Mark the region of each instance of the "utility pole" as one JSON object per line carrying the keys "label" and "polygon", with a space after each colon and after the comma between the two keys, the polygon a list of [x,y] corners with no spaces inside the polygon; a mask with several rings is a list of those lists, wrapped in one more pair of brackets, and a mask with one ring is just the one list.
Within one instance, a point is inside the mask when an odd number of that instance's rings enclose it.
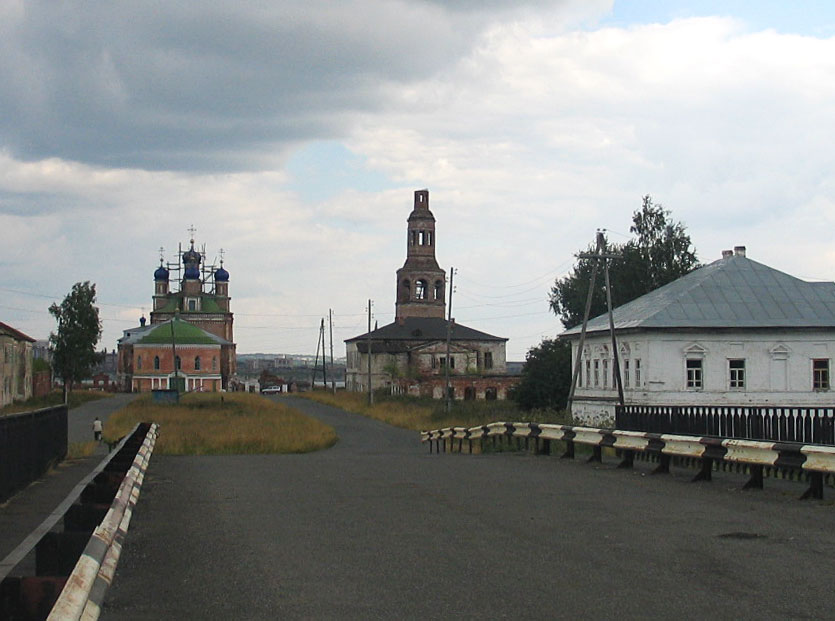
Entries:
{"label": "utility pole", "polygon": [[610,331],[614,358],[613,367],[619,394],[619,403],[623,406],[624,400],[613,320],[608,265],[608,259],[617,258],[621,255],[606,253],[606,241],[602,231],[598,229],[596,237],[596,248],[594,253],[578,253],[578,258],[592,259],[593,263],[588,294],[573,372],[570,390],[567,402],[567,407],[570,413],[580,368],[587,327],[596,279],[599,259],[604,262],[604,270],[606,282],[607,302]]}
{"label": "utility pole", "polygon": [[320,331],[319,336],[317,340],[317,348],[313,368],[311,384],[311,391],[315,390],[315,377],[318,369],[318,365],[319,349],[321,344],[322,336],[322,329],[320,325]]}
{"label": "utility pole", "polygon": [[450,272],[449,297],[448,302],[448,318],[447,329],[446,350],[445,373],[445,410],[448,415],[451,409],[450,388],[450,369],[451,347],[452,321],[453,281],[453,277],[456,269],[451,267]]}
{"label": "utility pole", "polygon": [[367,372],[368,394],[368,401],[369,405],[373,405],[373,392],[371,383],[372,379],[371,370],[372,370],[371,351],[371,320],[372,302],[370,298],[368,301],[368,322],[367,345]]}
{"label": "utility pole", "polygon": [[323,376],[323,386],[326,391],[327,389],[327,371],[326,367],[325,334],[324,318],[322,318],[320,328],[320,335],[322,346],[322,354]]}
{"label": "utility pole", "polygon": [[335,375],[333,370],[334,368],[333,345],[333,333],[332,316],[333,312],[332,309],[329,309],[329,328],[330,350],[331,378],[332,390],[333,394],[336,394]]}

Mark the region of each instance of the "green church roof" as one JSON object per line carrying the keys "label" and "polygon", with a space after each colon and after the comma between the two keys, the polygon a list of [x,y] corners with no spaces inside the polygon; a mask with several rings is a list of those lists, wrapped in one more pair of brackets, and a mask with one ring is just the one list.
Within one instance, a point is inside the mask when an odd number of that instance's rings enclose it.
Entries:
{"label": "green church roof", "polygon": [[200,328],[186,321],[176,317],[160,324],[148,332],[145,336],[138,340],[137,344],[172,344],[172,326],[173,324],[173,343],[178,344],[207,344],[214,345],[225,344],[227,341]]}

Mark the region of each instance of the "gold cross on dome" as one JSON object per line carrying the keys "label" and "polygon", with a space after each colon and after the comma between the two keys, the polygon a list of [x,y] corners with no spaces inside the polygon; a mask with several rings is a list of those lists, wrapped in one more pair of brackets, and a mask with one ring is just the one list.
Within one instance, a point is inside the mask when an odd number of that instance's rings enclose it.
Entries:
{"label": "gold cross on dome", "polygon": [[195,234],[197,230],[194,226],[193,224],[187,229],[190,235],[190,238],[193,243],[195,235]]}

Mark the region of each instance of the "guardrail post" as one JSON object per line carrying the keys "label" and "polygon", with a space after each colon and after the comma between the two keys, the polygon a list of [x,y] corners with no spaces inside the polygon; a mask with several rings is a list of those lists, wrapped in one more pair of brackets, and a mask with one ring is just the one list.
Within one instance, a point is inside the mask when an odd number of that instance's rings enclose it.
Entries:
{"label": "guardrail post", "polygon": [[815,499],[823,499],[823,473],[814,471],[809,473],[810,475],[810,486],[805,493],[801,496],[801,500],[812,498]]}
{"label": "guardrail post", "polygon": [[588,458],[587,462],[590,463],[596,462],[598,463],[602,463],[602,448],[598,445],[594,445],[592,448],[592,455]]}
{"label": "guardrail post", "polygon": [[566,442],[566,449],[560,459],[573,459],[575,456],[575,448],[573,440],[568,439],[564,442]]}
{"label": "guardrail post", "polygon": [[671,459],[669,455],[660,452],[658,466],[653,470],[651,474],[669,474],[670,459]]}
{"label": "guardrail post", "polygon": [[701,467],[699,472],[692,480],[692,482],[703,481],[712,481],[712,472],[714,459],[710,458],[701,458]]}
{"label": "guardrail post", "polygon": [[743,487],[743,489],[763,489],[763,465],[750,465],[750,478]]}
{"label": "guardrail post", "polygon": [[634,451],[622,449],[621,452],[621,461],[618,466],[618,468],[627,469],[631,469],[634,464]]}

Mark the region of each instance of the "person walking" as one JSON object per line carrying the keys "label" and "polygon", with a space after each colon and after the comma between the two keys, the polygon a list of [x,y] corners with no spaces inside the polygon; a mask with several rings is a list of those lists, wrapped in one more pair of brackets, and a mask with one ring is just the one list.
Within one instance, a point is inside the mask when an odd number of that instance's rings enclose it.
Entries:
{"label": "person walking", "polygon": [[94,437],[95,441],[100,442],[102,434],[102,422],[97,416],[93,422],[93,429]]}

